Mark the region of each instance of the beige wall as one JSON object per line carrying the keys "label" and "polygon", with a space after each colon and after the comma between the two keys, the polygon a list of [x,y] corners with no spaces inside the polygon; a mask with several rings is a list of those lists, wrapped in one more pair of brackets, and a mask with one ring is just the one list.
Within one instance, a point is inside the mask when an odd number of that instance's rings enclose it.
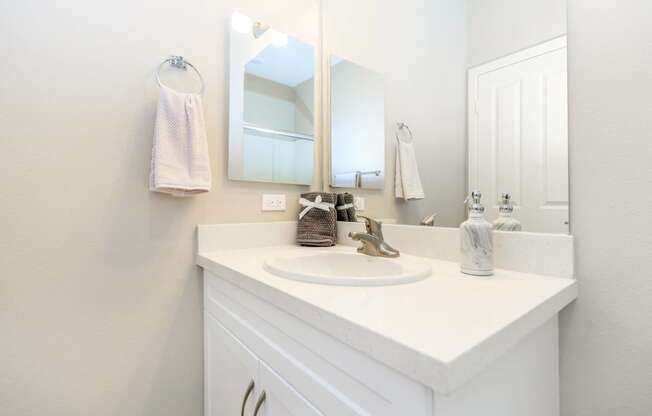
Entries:
{"label": "beige wall", "polygon": [[[0,380],[0,413],[15,416],[201,415],[202,411],[202,329],[200,276],[193,263],[196,223],[293,219],[297,211],[260,214],[260,194],[264,191],[288,193],[291,208],[303,187],[235,182],[226,180],[227,93],[225,63],[225,19],[234,7],[286,29],[296,22],[313,31],[317,18],[314,3],[299,0],[139,1],[116,0],[111,2],[8,0],[0,3],[0,35],[4,64],[0,70]],[[650,159],[650,66],[649,46],[652,5],[643,1],[570,0],[569,41],[572,222],[577,244],[577,273],[582,289],[580,299],[561,316],[562,408],[564,416],[646,415],[652,405],[649,352],[652,348],[649,305],[650,279],[645,267],[650,253]],[[384,69],[389,83],[388,125],[405,118],[420,137],[431,131],[435,140],[422,151],[434,155],[426,182],[439,184],[430,189],[448,205],[460,200],[458,184],[442,185],[454,178],[464,151],[453,143],[463,133],[464,103],[442,99],[464,88],[462,50],[449,41],[460,34],[456,2],[438,1],[416,8],[349,4],[351,10],[365,16],[369,44],[383,44],[383,48],[368,48],[352,59],[368,58],[371,67]],[[172,53],[182,53],[201,69],[207,81],[205,108],[214,175],[214,192],[189,199],[176,199],[147,191],[147,176],[157,88],[152,73],[162,58]],[[368,194],[381,216],[399,212],[390,195]],[[359,24],[341,21],[342,41],[360,35]],[[407,39],[429,39],[429,49],[403,47]],[[428,109],[426,118],[403,112],[416,103]],[[417,78],[405,78],[398,69],[403,64],[417,68]],[[433,75],[441,82],[423,89],[421,82]],[[447,145],[456,157],[444,161]],[[423,24],[406,25],[413,19]]]}
{"label": "beige wall", "polygon": [[562,35],[566,33],[566,18],[567,0],[466,0],[467,6],[468,30],[468,58],[469,68],[535,45]]}
{"label": "beige wall", "polygon": [[[0,70],[0,414],[16,416],[159,415],[202,415],[202,294],[199,270],[194,266],[195,226],[199,223],[281,220],[295,218],[298,193],[308,187],[231,182],[226,179],[227,73],[225,65],[226,17],[236,8],[292,34],[311,32],[316,43],[318,32],[318,3],[304,0],[137,1],[117,0],[108,2],[23,0],[0,2],[0,36],[4,63]],[[173,53],[185,55],[203,72],[206,82],[205,111],[213,173],[213,192],[184,200],[148,192],[147,183],[157,88],[153,74],[160,60]],[[290,209],[284,213],[260,213],[260,196],[263,191],[287,193]],[[167,73],[170,84],[192,76]]]}
{"label": "beige wall", "polygon": [[569,84],[571,191],[571,224],[576,243],[575,267],[581,293],[577,301],[562,313],[560,321],[562,416],[646,416],[652,413],[652,274],[649,269],[652,256],[652,166],[652,102],[649,98],[652,94],[652,2],[633,0],[569,0]]}

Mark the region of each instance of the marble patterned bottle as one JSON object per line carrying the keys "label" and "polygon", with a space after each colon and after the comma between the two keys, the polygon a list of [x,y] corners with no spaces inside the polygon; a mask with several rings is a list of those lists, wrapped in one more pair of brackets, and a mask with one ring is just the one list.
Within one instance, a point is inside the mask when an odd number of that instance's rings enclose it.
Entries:
{"label": "marble patterned bottle", "polygon": [[513,217],[514,206],[511,200],[511,195],[508,193],[503,193],[501,196],[501,203],[499,207],[499,217],[494,221],[493,226],[494,230],[501,231],[521,231],[522,227],[520,221]]}
{"label": "marble patterned bottle", "polygon": [[488,276],[493,274],[493,243],[492,226],[484,217],[484,208],[481,203],[481,193],[475,190],[466,201],[469,213],[467,221],[463,222],[460,226],[461,254],[461,271],[466,274],[480,276]]}

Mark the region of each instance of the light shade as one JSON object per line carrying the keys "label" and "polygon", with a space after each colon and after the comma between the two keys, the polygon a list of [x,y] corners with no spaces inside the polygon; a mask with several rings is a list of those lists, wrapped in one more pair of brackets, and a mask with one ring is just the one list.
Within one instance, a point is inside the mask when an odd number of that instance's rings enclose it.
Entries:
{"label": "light shade", "polygon": [[234,30],[244,34],[252,32],[253,22],[251,18],[238,12],[234,12],[231,17],[231,24]]}

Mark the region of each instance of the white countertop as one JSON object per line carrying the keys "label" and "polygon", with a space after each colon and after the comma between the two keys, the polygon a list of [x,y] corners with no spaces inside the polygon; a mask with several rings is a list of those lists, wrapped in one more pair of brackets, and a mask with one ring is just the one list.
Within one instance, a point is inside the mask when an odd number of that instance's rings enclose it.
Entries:
{"label": "white countertop", "polygon": [[[300,282],[278,277],[264,270],[263,264],[265,257],[292,252],[309,252],[314,249],[287,245],[283,246],[218,251],[198,254],[197,261],[199,265],[280,308],[358,350],[371,356],[391,368],[444,394],[450,393],[476,375],[535,329],[552,318],[564,307],[577,297],[577,281],[570,279],[499,270],[492,277],[473,277],[461,274],[457,263],[431,259],[433,275],[423,281],[397,286],[363,287],[331,286]],[[356,250],[339,246],[335,250]]]}

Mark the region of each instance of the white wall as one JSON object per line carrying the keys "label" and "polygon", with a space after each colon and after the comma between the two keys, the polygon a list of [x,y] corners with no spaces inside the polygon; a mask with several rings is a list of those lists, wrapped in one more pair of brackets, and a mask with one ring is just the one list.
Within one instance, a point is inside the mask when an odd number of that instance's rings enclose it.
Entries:
{"label": "white wall", "polygon": [[[233,9],[264,19],[289,34],[310,31],[317,42],[318,3],[304,0],[137,1],[117,0],[103,2],[22,0],[0,2],[0,36],[4,63],[0,73],[0,414],[13,416],[142,415],[198,416],[202,414],[202,299],[200,274],[194,265],[195,227],[197,223],[286,220],[296,218],[299,192],[309,187],[231,182],[226,179],[227,86],[226,81],[226,19]],[[158,63],[172,53],[184,55],[203,72],[207,85],[204,103],[213,175],[213,192],[183,200],[149,192],[147,185],[157,88],[153,74]],[[289,211],[282,213],[260,213],[260,196],[263,191],[288,193]],[[189,79],[192,75],[166,71],[166,80]]]}
{"label": "white wall", "polygon": [[[405,0],[399,4],[391,0],[329,0],[323,2],[324,40],[325,53],[331,53],[365,66],[383,75],[385,84],[386,177],[384,191],[356,190],[356,194],[366,197],[368,215],[384,218],[398,218],[400,222],[416,224],[422,216],[439,211],[438,224],[456,226],[462,221],[465,177],[465,126],[466,60],[465,9],[463,0]],[[394,197],[395,126],[398,121],[407,122],[414,133],[420,171],[427,198],[422,201],[399,202]]]}
{"label": "white wall", "polygon": [[567,0],[466,0],[467,5],[468,31],[468,60],[469,68],[515,52],[562,35],[566,33],[566,7]]}
{"label": "white wall", "polygon": [[295,122],[296,94],[293,88],[285,85],[249,74],[245,74],[244,81],[244,98],[243,113],[244,121],[250,123],[266,128],[289,131],[295,131]]}
{"label": "white wall", "polygon": [[646,416],[652,413],[652,274],[649,269],[652,256],[652,167],[652,53],[652,2],[635,0],[569,0],[569,34],[570,153],[571,165],[571,225],[576,243],[576,272],[580,287],[580,298],[561,315],[561,350],[562,416]]}

